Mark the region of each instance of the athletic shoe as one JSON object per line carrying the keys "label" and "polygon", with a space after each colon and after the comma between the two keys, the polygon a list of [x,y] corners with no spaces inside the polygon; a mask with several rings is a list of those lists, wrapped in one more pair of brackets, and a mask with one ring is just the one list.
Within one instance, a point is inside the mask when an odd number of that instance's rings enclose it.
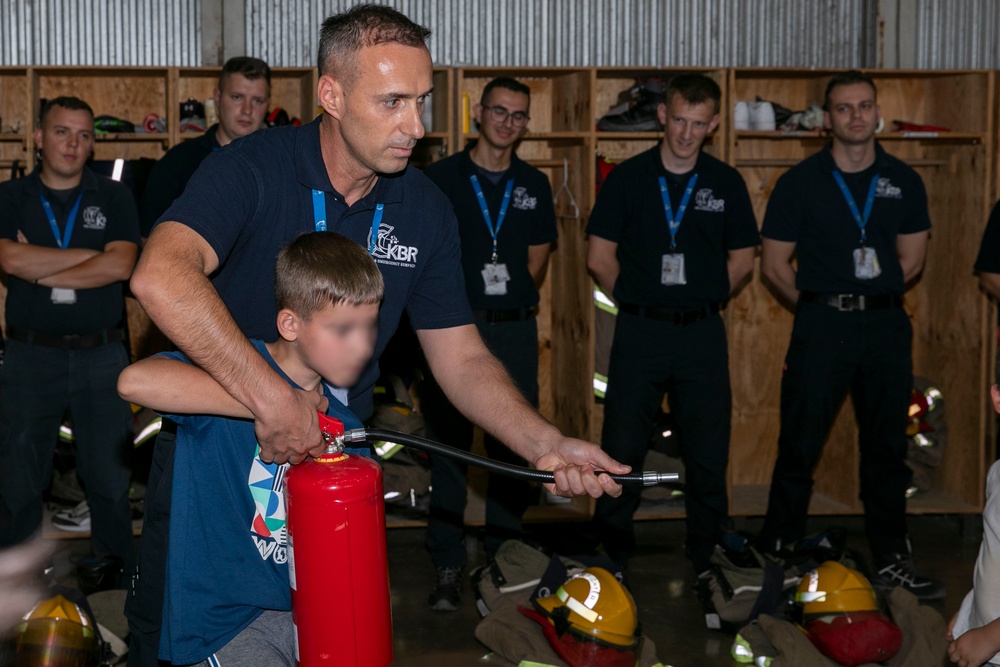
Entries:
{"label": "athletic shoe", "polygon": [[944,599],[946,592],[945,587],[940,581],[920,575],[916,571],[911,557],[904,554],[891,554],[887,558],[879,560],[876,565],[876,572],[871,583],[876,588],[883,591],[888,591],[896,587],[901,587],[911,592],[920,600],[931,600]]}
{"label": "athletic shoe", "polygon": [[435,611],[457,611],[461,600],[461,594],[463,567],[437,567],[437,582],[429,596],[428,603],[431,609]]}
{"label": "athletic shoe", "polygon": [[60,510],[54,513],[51,522],[54,528],[62,531],[78,533],[91,531],[91,521],[90,510],[86,500],[84,500],[74,507],[70,509]]}

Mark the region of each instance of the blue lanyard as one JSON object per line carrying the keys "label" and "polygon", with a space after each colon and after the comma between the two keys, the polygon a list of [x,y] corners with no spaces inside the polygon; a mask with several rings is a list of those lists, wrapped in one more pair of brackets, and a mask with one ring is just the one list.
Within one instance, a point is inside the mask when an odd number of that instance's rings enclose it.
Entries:
{"label": "blue lanyard", "polygon": [[840,188],[854,218],[861,232],[861,244],[864,245],[866,241],[866,226],[870,217],[880,175],[877,172],[872,178],[868,192],[863,217],[859,211],[856,203],[842,175],[839,170],[833,169],[833,175],[837,183]]}
{"label": "blue lanyard", "polygon": [[497,252],[498,246],[498,235],[504,221],[507,211],[514,184],[513,179],[508,180],[503,198],[498,215],[496,226],[494,227],[484,194],[476,175],[472,175],[470,178],[486,225],[491,235],[493,241],[492,248],[492,261],[496,263],[498,256]]}
{"label": "blue lanyard", "polygon": [[675,218],[670,202],[666,178],[661,176],[659,179],[660,190],[671,239],[670,248],[671,252],[676,249],[676,245],[675,238],[690,199],[692,193],[698,178],[698,174],[694,173],[689,179]]}
{"label": "blue lanyard", "polygon": [[[325,193],[319,190],[312,189],[312,199],[314,215],[314,223],[315,231],[322,232],[328,231],[326,216]],[[373,217],[369,241],[368,250],[369,254],[373,253],[377,243],[379,229],[383,215],[384,207],[383,203],[377,203]]]}
{"label": "blue lanyard", "polygon": [[82,198],[82,191],[68,214],[65,230],[60,238],[58,226],[53,210],[50,204],[43,194],[39,194],[41,202],[57,244],[59,248],[64,249],[68,247],[72,234],[76,218]]}

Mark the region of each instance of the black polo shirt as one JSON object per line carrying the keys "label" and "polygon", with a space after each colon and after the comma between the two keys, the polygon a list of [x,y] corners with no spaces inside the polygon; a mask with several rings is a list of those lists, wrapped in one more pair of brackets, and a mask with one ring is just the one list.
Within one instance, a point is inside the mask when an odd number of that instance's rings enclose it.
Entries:
{"label": "black polo shirt", "polygon": [[860,246],[860,230],[833,173],[835,166],[829,144],[816,154],[802,161],[779,178],[768,203],[762,231],[764,238],[796,243],[797,264],[796,287],[800,290],[831,294],[902,294],[905,289],[902,270],[896,251],[897,236],[925,231],[930,228],[926,192],[920,176],[906,164],[890,155],[876,141],[876,160],[872,167],[862,172],[843,175],[859,210],[863,213],[871,180],[878,173],[879,180],[869,220],[866,226],[867,246],[875,249],[882,274],[872,279],[855,278],[853,251]]}
{"label": "black polo shirt", "polygon": [[[587,226],[586,233],[616,242],[620,273],[614,288],[614,298],[624,304],[680,309],[692,309],[727,300],[730,290],[727,266],[728,251],[759,245],[757,227],[745,182],[736,170],[704,152],[700,153],[694,170],[690,174],[671,175],[663,166],[658,146],[629,159],[614,168],[601,188]],[[698,173],[698,179],[676,235],[676,252],[684,255],[686,285],[662,285],[663,255],[670,254],[670,234],[658,180],[661,176],[667,179],[672,211],[676,215],[690,176]]]}
{"label": "black polo shirt", "polygon": [[380,176],[371,193],[348,208],[331,185],[321,153],[319,131],[321,117],[304,126],[274,128],[239,139],[206,157],[183,193],[159,220],[180,222],[192,228],[210,244],[219,259],[220,267],[210,278],[240,328],[249,337],[273,342],[277,336],[274,291],[274,265],[279,249],[303,233],[315,230],[312,189],[325,192],[327,229],[343,234],[367,248],[377,202],[385,205],[372,255],[384,277],[386,292],[380,311],[379,328],[374,357],[350,392],[351,408],[362,420],[370,414],[372,389],[378,374],[378,359],[406,309],[414,329],[438,329],[473,323],[463,283],[457,225],[451,203],[419,170],[409,168],[397,174]]}
{"label": "black polo shirt", "polygon": [[[452,203],[458,219],[465,284],[470,305],[477,309],[511,309],[534,306],[539,300],[538,291],[528,269],[528,246],[552,243],[557,237],[551,187],[548,178],[540,171],[512,154],[510,167],[495,185],[481,173],[468,155],[474,141],[462,152],[428,166],[424,173],[442,190]],[[497,235],[498,247],[498,263],[506,264],[510,277],[505,295],[486,295],[482,273],[484,265],[492,261],[492,236],[487,226],[471,180],[471,175],[477,175],[495,228],[508,181],[513,180],[513,189],[504,220]]]}
{"label": "black polo shirt", "polygon": [[[88,168],[84,168],[80,186],[62,197],[43,186],[38,170],[24,178],[0,183],[0,238],[17,241],[17,230],[22,231],[30,244],[51,248],[59,247],[39,197],[44,193],[52,208],[61,236],[65,231],[69,213],[81,191],[82,196],[69,243],[69,248],[82,248],[103,251],[109,242],[124,241],[139,244],[138,217],[133,197],[128,188],[120,183],[97,176]],[[120,325],[124,307],[123,282],[116,282],[102,287],[76,290],[76,302],[72,304],[54,304],[51,298],[52,288],[34,284],[12,275],[9,279],[5,313],[8,327],[55,335],[92,333]]]}
{"label": "black polo shirt", "polygon": [[189,180],[202,161],[214,151],[220,148],[216,137],[217,123],[199,137],[183,141],[169,150],[156,164],[151,172],[142,196],[140,207],[141,232],[143,237],[147,237],[156,221],[170,205],[183,191]]}
{"label": "black polo shirt", "polygon": [[1000,201],[993,208],[983,235],[979,252],[973,268],[979,272],[1000,274]]}

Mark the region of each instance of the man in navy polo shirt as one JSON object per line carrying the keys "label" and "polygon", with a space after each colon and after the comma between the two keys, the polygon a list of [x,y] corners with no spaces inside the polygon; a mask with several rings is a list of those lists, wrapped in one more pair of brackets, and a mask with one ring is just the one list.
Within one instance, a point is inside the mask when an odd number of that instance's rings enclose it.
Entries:
{"label": "man in navy polo shirt", "polygon": [[[419,115],[432,88],[432,65],[425,41],[430,32],[389,7],[361,4],[325,21],[320,33],[318,99],[325,112],[312,123],[252,134],[209,156],[154,229],[132,281],[132,289],[159,329],[254,413],[262,460],[296,463],[323,450],[316,412],[324,400],[318,393],[298,391],[279,378],[246,338],[276,339],[272,265],[279,249],[302,233],[315,230],[335,230],[364,246],[379,265],[386,286],[374,356],[377,360],[406,310],[436,378],[455,406],[538,468],[554,470],[556,491],[562,495],[620,493],[620,485],[593,470],[628,471],[590,443],[564,437],[531,408],[477,334],[463,286],[457,225],[449,200],[422,173],[405,168],[416,141],[424,134]],[[155,453],[140,553],[141,575],[133,583],[150,600],[162,595],[163,548],[169,519],[170,451]],[[161,610],[155,603],[139,610],[136,595],[129,598],[127,609],[133,640],[154,648],[129,664],[155,664]],[[368,363],[355,387],[339,392],[361,420],[370,417],[377,362]]]}
{"label": "man in navy polo shirt", "polygon": [[[599,194],[586,229],[589,236],[588,267],[601,288],[618,302],[619,310],[610,361],[602,442],[605,452],[637,469],[642,463],[664,393],[669,395],[670,407],[678,427],[686,476],[687,539],[685,549],[697,573],[707,570],[717,536],[728,520],[726,477],[730,436],[731,400],[726,333],[720,313],[729,296],[752,270],[758,233],[746,186],[737,171],[701,151],[702,143],[719,124],[720,87],[703,74],[685,74],[671,79],[657,113],[666,133],[661,144],[622,163],[611,171]],[[633,515],[640,502],[640,490],[626,488],[620,498],[599,498],[593,524],[609,556],[624,565],[635,546]]]}
{"label": "man in navy polo shirt", "polygon": [[0,440],[0,548],[24,541],[41,529],[43,492],[51,480],[54,450],[63,414],[69,410],[76,438],[77,471],[83,483],[91,513],[92,548],[96,554],[115,556],[130,573],[134,563],[129,499],[131,435],[131,411],[116,392],[117,376],[129,361],[123,341],[124,284],[135,265],[139,240],[138,219],[133,197],[124,185],[97,176],[85,166],[94,148],[93,111],[84,101],[74,97],[57,97],[43,107],[34,138],[41,155],[40,168],[27,177],[0,184],[0,267],[9,277],[5,314],[8,338],[0,378],[3,436]]}
{"label": "man in navy polo shirt", "polygon": [[151,173],[140,204],[141,231],[143,238],[147,238],[153,225],[181,193],[199,165],[208,155],[235,140],[263,128],[270,100],[270,69],[265,61],[247,56],[230,58],[223,66],[214,96],[220,122],[213,125],[201,136],[184,141],[170,149],[156,164]]}
{"label": "man in navy polo shirt", "polygon": [[804,536],[815,465],[845,395],[850,391],[859,428],[861,496],[864,503],[866,531],[878,571],[872,583],[881,589],[900,585],[925,600],[944,597],[944,586],[915,572],[906,530],[906,490],[912,475],[904,460],[907,452],[906,418],[913,385],[911,352],[912,328],[901,298],[907,286],[923,269],[930,225],[925,188],[917,172],[885,152],[874,138],[879,116],[874,81],[862,72],[850,71],[832,77],[825,92],[824,121],[832,136],[831,143],[784,174],[777,183],[768,204],[763,227],[762,272],[780,298],[795,306],[795,318],[781,386],[781,426],[766,519],[758,542],[763,551],[780,554]]}
{"label": "man in navy polo shirt", "polygon": [[[529,122],[530,88],[512,78],[497,78],[488,83],[473,110],[481,135],[462,152],[433,164],[424,173],[448,196],[457,214],[466,291],[477,329],[492,353],[502,362],[526,400],[533,406],[538,406],[538,343],[535,311],[551,248],[557,236],[550,183],[544,174],[518,158],[513,149]],[[451,612],[458,608],[466,550],[463,544],[463,522],[466,499],[466,466],[442,456],[432,456],[432,489],[426,543],[437,570],[437,582],[428,600],[432,609]],[[519,538],[522,531],[521,518],[534,499],[529,483],[494,474],[489,477],[485,516],[487,556],[490,560],[504,540]],[[468,451],[472,446],[473,425],[449,404],[436,385],[422,392],[421,405],[433,437]],[[489,457],[524,466],[524,461],[488,434],[483,442]]]}

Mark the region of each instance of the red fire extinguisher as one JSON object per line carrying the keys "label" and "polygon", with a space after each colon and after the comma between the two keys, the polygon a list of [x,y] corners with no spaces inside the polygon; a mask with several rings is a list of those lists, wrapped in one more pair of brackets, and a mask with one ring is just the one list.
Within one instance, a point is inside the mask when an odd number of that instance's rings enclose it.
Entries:
{"label": "red fire extinguisher", "polygon": [[342,453],[344,429],[342,422],[320,414],[320,426],[329,445],[325,454],[289,468],[285,482],[288,560],[296,641],[296,658],[300,667],[328,666],[385,667],[393,660],[390,600],[381,468],[373,460]]}

